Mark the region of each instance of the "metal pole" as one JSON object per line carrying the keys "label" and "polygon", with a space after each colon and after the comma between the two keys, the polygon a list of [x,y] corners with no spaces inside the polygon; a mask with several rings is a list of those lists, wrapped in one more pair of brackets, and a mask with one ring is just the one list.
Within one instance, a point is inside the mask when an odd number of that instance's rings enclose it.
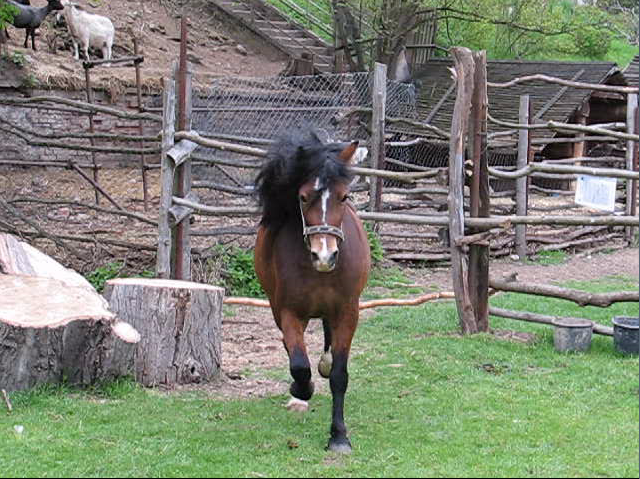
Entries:
{"label": "metal pole", "polygon": [[[187,110],[190,80],[187,63],[187,26],[186,17],[183,15],[181,19],[181,34],[180,53],[178,73],[178,81],[179,85],[178,96],[178,112],[177,131],[184,131],[188,129],[187,120],[188,115]],[[187,218],[177,224],[175,228],[174,245],[174,279],[190,280],[190,271],[189,224],[189,218]],[[191,181],[190,168],[190,161],[186,161],[176,168],[176,183],[175,187],[176,197],[185,198],[188,188],[187,183]]]}
{"label": "metal pole", "polygon": [[[140,163],[143,187],[143,198],[144,210],[148,212],[148,193],[145,156],[143,152],[140,155]],[[139,61],[135,61],[136,86],[137,92],[137,100],[138,110],[141,114],[143,110],[141,88],[141,75]],[[138,38],[134,36],[133,40],[134,48],[134,54],[138,57],[139,47]],[[144,128],[143,121],[141,118],[138,123],[138,128],[140,136],[144,136]],[[144,143],[141,139],[140,144],[141,148],[144,148]]]}

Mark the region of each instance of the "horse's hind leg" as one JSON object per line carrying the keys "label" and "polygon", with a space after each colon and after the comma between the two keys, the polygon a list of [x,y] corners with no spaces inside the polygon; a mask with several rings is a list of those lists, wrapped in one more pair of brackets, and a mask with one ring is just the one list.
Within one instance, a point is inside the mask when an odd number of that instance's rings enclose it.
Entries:
{"label": "horse's hind leg", "polygon": [[314,390],[314,385],[311,379],[311,370],[303,335],[305,323],[292,314],[282,313],[281,318],[280,326],[283,333],[283,341],[289,357],[290,365],[290,371],[293,381],[290,388],[290,392],[294,399],[286,406],[290,408],[303,410],[307,407],[306,402],[312,397]]}
{"label": "horse's hind leg", "polygon": [[325,319],[323,319],[324,341],[324,352],[322,355],[318,364],[318,371],[321,376],[325,378],[329,378],[331,372],[333,360],[331,349],[331,330],[329,322]]}

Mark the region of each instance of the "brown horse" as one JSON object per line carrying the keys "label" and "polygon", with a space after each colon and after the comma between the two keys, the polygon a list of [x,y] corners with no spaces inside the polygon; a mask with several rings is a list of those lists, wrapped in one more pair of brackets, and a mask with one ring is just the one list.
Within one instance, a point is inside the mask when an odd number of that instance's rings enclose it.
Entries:
{"label": "brown horse", "polygon": [[324,334],[324,352],[318,365],[319,375],[329,379],[333,399],[331,433],[328,449],[338,452],[351,452],[351,447],[344,422],[344,398],[348,383],[347,365],[352,339],[358,323],[360,294],[366,283],[370,265],[370,251],[366,234],[348,195],[351,176],[348,165],[357,147],[357,143],[323,143],[315,131],[295,131],[288,137],[276,143],[270,150],[269,159],[257,177],[255,185],[263,210],[255,247],[255,269],[269,300],[276,324],[283,333],[283,342],[289,357],[292,378],[290,408],[305,410],[314,390],[310,366],[303,334],[311,318],[322,318]]}

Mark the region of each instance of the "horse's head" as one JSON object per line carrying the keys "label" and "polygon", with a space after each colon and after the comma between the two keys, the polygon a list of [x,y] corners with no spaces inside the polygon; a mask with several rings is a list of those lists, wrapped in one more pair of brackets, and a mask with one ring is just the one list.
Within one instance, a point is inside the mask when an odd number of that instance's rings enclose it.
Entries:
{"label": "horse's head", "polygon": [[327,157],[321,168],[301,185],[298,191],[298,198],[303,228],[303,237],[310,253],[313,266],[318,272],[330,272],[334,270],[338,258],[340,245],[345,239],[342,229],[343,218],[346,210],[349,191],[349,183],[342,172],[344,166],[350,162],[357,148],[358,142],[354,142],[350,144],[326,145],[327,151],[321,153]]}
{"label": "horse's head", "polygon": [[301,225],[301,233],[311,254],[311,259],[316,270],[323,272],[331,272],[335,267],[341,242],[345,240],[342,230],[342,222],[347,207],[346,202],[352,177],[348,167],[357,148],[357,142],[349,143],[328,142],[316,129],[294,129],[281,139],[273,144],[268,153],[268,160],[255,180],[255,190],[263,207],[262,226],[274,232],[280,230],[285,224]]}

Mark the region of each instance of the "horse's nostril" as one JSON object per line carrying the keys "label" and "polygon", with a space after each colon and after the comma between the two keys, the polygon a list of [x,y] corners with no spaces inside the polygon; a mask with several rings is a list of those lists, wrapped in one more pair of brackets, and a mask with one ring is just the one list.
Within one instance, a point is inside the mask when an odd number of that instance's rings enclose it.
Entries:
{"label": "horse's nostril", "polygon": [[337,250],[333,252],[329,260],[330,265],[331,264],[335,264],[337,260],[338,256],[338,252]]}
{"label": "horse's nostril", "polygon": [[311,257],[313,262],[319,261],[319,256],[316,252],[312,251],[311,252]]}

